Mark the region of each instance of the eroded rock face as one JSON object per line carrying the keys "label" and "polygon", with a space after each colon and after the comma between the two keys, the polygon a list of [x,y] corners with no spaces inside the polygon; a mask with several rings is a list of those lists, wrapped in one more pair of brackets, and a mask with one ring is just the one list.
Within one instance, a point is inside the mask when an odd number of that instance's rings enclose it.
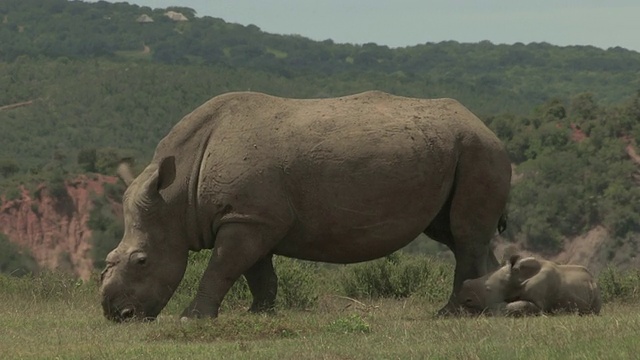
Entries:
{"label": "eroded rock face", "polygon": [[46,185],[41,185],[32,193],[23,187],[21,191],[21,197],[14,200],[7,200],[3,198],[0,204],[0,232],[6,235],[10,241],[29,249],[40,267],[51,269],[57,269],[70,272],[85,280],[90,278],[93,268],[93,263],[91,257],[91,231],[88,226],[91,209],[93,208],[92,195],[103,196],[105,183],[114,184],[119,180],[115,177],[99,175],[82,175],[75,179],[66,182],[66,194],[56,197],[52,196]]}

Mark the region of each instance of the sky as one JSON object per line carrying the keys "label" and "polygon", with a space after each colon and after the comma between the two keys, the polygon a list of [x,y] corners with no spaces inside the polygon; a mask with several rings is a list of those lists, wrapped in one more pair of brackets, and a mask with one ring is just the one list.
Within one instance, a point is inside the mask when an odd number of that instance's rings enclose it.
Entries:
{"label": "sky", "polygon": [[196,11],[197,16],[212,16],[233,23],[258,26],[262,31],[279,34],[295,34],[316,40],[330,39],[337,43],[365,44],[370,42],[391,47],[400,47],[451,40],[462,42],[476,42],[488,40],[495,44],[545,42],[555,45],[590,45],[605,49],[617,46],[640,52],[640,0],[394,0],[131,0],[127,3],[156,8],[175,6],[187,7]]}

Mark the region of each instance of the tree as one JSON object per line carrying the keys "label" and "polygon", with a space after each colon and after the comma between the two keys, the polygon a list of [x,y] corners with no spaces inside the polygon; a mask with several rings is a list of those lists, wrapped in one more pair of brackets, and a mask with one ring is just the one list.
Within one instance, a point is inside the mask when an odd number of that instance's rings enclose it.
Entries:
{"label": "tree", "polygon": [[571,103],[571,113],[579,119],[585,121],[596,119],[598,115],[599,108],[596,102],[592,93],[582,93],[572,98]]}
{"label": "tree", "polygon": [[6,178],[11,176],[18,172],[20,168],[18,164],[13,158],[9,158],[3,157],[4,158],[0,158],[0,175],[1,175]]}
{"label": "tree", "polygon": [[80,165],[83,170],[87,172],[96,172],[97,150],[94,148],[90,148],[88,149],[83,149],[78,153],[77,160],[78,165]]}
{"label": "tree", "polygon": [[112,210],[109,202],[107,198],[103,196],[94,200],[94,208],[92,209],[88,223],[89,228],[92,230],[92,245],[91,254],[93,261],[94,267],[98,269],[102,268],[106,265],[105,261],[107,254],[116,247],[124,234],[124,226],[121,217],[116,217]]}

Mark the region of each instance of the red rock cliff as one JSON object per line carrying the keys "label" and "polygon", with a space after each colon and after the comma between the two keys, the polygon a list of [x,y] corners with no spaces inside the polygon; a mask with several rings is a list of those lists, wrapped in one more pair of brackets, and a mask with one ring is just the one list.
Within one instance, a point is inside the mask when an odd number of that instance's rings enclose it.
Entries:
{"label": "red rock cliff", "polygon": [[24,188],[21,189],[21,198],[6,201],[3,196],[0,207],[0,232],[5,234],[9,240],[30,250],[40,266],[44,268],[71,271],[81,278],[86,280],[92,275],[93,266],[90,254],[91,246],[91,231],[87,225],[92,207],[91,194],[103,195],[105,183],[115,183],[119,180],[115,177],[99,175],[82,176],[66,182],[66,188],[68,196],[57,198],[51,196],[46,185],[42,185],[32,194]]}

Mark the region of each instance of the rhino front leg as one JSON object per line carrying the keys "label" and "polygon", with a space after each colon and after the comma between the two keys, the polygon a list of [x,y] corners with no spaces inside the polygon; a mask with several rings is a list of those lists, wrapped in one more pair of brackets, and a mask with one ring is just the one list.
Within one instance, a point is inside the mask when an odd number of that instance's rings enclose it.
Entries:
{"label": "rhino front leg", "polygon": [[212,256],[200,282],[196,296],[189,306],[182,312],[182,317],[193,317],[197,318],[208,317],[217,317],[220,306],[224,297],[237,279],[255,265],[270,252],[271,246],[275,241],[273,236],[269,236],[270,232],[264,225],[249,223],[230,223],[222,226],[217,233]]}
{"label": "rhino front leg", "polygon": [[275,308],[275,301],[277,293],[278,279],[273,266],[272,258],[272,254],[269,254],[261,259],[246,272],[244,274],[253,297],[253,302],[249,310],[252,312],[272,312]]}
{"label": "rhino front leg", "polygon": [[523,300],[520,300],[507,303],[504,308],[505,315],[509,316],[518,317],[533,315],[538,315],[542,314],[542,310],[536,305],[532,302]]}

